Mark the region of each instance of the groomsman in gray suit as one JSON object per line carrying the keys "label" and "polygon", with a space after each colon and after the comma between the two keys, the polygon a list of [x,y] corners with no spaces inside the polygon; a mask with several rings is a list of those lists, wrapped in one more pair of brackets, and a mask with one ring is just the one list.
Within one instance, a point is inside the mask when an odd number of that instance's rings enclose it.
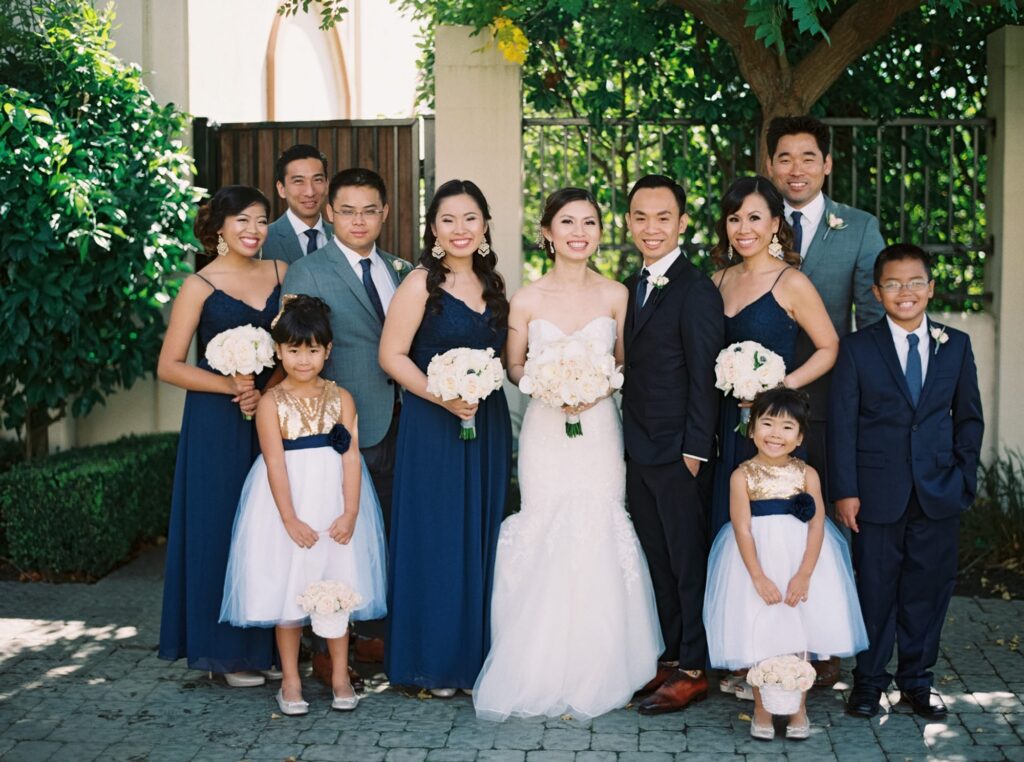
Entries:
{"label": "groomsman in gray suit", "polygon": [[[400,400],[399,389],[377,364],[378,349],[384,319],[395,290],[412,267],[407,261],[381,250],[375,245],[389,212],[385,183],[375,171],[354,167],[337,173],[330,181],[325,212],[330,224],[331,237],[322,248],[299,259],[287,269],[281,293],[315,295],[328,304],[335,344],[322,374],[351,392],[357,406],[359,447],[380,500],[386,532],[390,529],[391,500]],[[368,637],[353,638],[357,660],[376,662],[383,661],[382,623],[365,623],[359,627]],[[325,650],[317,647],[313,662],[314,671],[330,685],[330,662]]]}
{"label": "groomsman in gray suit", "polygon": [[[825,179],[832,170],[829,128],[820,121],[808,115],[773,118],[767,130],[767,173],[785,199],[785,214],[794,232],[795,246],[802,258],[801,270],[817,288],[836,331],[840,338],[859,328],[878,322],[885,312],[872,293],[874,261],[885,245],[877,218],[866,212],[834,201],[822,192]],[[804,440],[809,464],[821,475],[823,495],[828,495],[826,424],[831,373],[806,386],[811,406],[810,426]],[[839,677],[839,660],[833,659],[828,662],[815,662],[819,675],[816,685],[831,687]],[[814,345],[802,331],[797,340],[795,363],[799,367],[814,351]],[[828,503],[829,515],[834,516],[834,508]]]}
{"label": "groomsman in gray suit", "polygon": [[321,217],[327,185],[327,160],[316,147],[304,144],[297,144],[284,151],[278,159],[275,166],[276,188],[279,196],[286,201],[288,208],[285,213],[271,224],[263,248],[263,258],[284,261],[290,265],[327,244],[331,234],[330,224]]}

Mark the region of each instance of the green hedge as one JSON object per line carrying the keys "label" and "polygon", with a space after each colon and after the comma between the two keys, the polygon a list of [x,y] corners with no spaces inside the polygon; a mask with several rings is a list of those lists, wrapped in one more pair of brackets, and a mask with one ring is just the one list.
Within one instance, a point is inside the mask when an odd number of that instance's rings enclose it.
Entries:
{"label": "green hedge", "polygon": [[25,456],[25,444],[19,441],[7,439],[0,439],[0,473],[3,473],[24,460]]}
{"label": "green hedge", "polygon": [[165,533],[170,507],[178,434],[157,434],[127,437],[110,444],[75,449],[15,467],[0,476],[0,517],[5,535],[5,554],[19,569],[49,574],[79,573],[98,578],[125,560],[136,543]]}

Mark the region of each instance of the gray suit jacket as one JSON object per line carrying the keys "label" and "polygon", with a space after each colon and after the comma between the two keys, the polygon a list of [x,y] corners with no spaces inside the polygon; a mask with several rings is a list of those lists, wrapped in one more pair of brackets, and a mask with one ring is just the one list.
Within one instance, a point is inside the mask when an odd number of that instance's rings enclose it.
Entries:
{"label": "gray suit jacket", "polygon": [[[378,353],[382,325],[372,305],[362,282],[332,238],[328,244],[310,255],[304,256],[289,267],[282,286],[282,294],[306,294],[322,298],[329,306],[333,340],[333,349],[322,374],[348,390],[356,401],[359,423],[359,446],[365,448],[377,444],[385,437],[392,421],[395,397],[394,383],[378,365]],[[378,249],[378,253],[385,261],[396,286],[413,267],[408,262]]]}
{"label": "gray suit jacket", "polygon": [[[290,265],[306,256],[305,249],[301,244],[286,214],[284,214],[268,226],[268,234],[263,246],[263,258],[282,261]],[[332,235],[332,226],[327,222],[326,218],[322,218],[324,232],[329,240]]]}
{"label": "gray suit jacket", "polygon": [[[874,260],[885,245],[877,219],[867,212],[835,202],[826,196],[824,213],[807,251],[801,269],[810,279],[820,294],[837,333],[841,337],[853,332],[855,316],[858,328],[872,324],[883,318],[884,310],[872,293]],[[813,420],[825,420],[827,416],[829,377],[828,374],[805,388],[811,399],[811,416]],[[809,338],[801,331],[796,346],[796,367],[800,366],[815,350]],[[832,229],[828,223],[831,215],[842,220],[842,229]]]}

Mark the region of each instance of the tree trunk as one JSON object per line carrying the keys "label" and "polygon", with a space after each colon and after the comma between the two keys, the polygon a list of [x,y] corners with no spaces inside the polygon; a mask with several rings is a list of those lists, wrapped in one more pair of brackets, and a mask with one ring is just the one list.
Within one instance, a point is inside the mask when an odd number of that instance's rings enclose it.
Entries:
{"label": "tree trunk", "polygon": [[26,442],[26,460],[32,460],[37,458],[46,457],[49,453],[49,446],[48,431],[51,421],[49,413],[45,408],[30,408],[25,422]]}

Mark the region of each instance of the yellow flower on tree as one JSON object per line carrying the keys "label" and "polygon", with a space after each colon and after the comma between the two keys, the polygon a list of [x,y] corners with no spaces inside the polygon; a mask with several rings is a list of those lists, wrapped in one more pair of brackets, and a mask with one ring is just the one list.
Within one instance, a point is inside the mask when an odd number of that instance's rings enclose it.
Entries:
{"label": "yellow flower on tree", "polygon": [[525,34],[510,18],[499,16],[493,20],[491,26],[493,35],[499,49],[506,59],[511,62],[520,65],[524,63],[529,46],[529,42]]}

